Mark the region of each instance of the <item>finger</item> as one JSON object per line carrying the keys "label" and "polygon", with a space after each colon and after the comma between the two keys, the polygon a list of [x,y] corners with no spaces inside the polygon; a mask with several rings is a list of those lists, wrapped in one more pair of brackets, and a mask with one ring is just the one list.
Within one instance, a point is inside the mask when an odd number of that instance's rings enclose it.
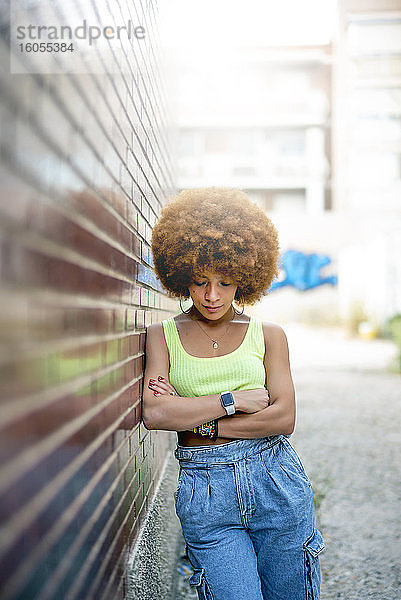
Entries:
{"label": "finger", "polygon": [[165,384],[167,391],[172,395],[177,395],[177,393],[175,389],[170,383],[170,382],[161,376],[159,376],[158,379],[159,382],[163,384]]}
{"label": "finger", "polygon": [[167,386],[164,385],[159,382],[154,380],[150,380],[148,386],[151,390],[157,391],[161,393],[164,393],[168,392]]}
{"label": "finger", "polygon": [[154,393],[155,395],[166,394],[173,395],[177,395],[175,389],[170,384],[157,381],[153,380],[150,380],[148,386]]}

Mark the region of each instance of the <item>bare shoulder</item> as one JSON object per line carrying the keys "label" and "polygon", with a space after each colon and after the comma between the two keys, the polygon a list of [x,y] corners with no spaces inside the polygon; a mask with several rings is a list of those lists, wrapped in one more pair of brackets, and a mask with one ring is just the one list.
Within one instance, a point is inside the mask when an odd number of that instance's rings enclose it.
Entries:
{"label": "bare shoulder", "polygon": [[159,321],[158,323],[154,323],[149,325],[146,329],[147,336],[149,336],[153,338],[162,335],[163,330],[163,326]]}
{"label": "bare shoulder", "polygon": [[167,344],[164,335],[162,323],[155,323],[147,326],[146,345],[146,372],[152,372],[156,365],[159,371],[164,368],[164,372],[168,374],[169,364],[169,354]]}
{"label": "bare shoulder", "polygon": [[284,346],[285,348],[288,344],[287,341],[287,337],[283,328],[279,325],[275,323],[271,322],[264,321],[262,324],[265,341],[267,345],[280,347]]}
{"label": "bare shoulder", "polygon": [[147,345],[149,346],[150,344],[154,345],[155,344],[161,345],[167,347],[165,339],[164,334],[162,323],[158,322],[159,323],[154,323],[148,326],[146,330],[146,335]]}

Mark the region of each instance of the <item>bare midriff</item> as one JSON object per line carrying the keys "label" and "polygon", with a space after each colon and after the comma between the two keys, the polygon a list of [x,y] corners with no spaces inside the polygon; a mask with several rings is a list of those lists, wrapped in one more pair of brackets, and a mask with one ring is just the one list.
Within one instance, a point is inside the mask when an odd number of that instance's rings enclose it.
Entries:
{"label": "bare midriff", "polygon": [[214,440],[206,436],[201,436],[192,432],[188,431],[181,431],[177,432],[178,438],[178,444],[181,446],[207,446],[227,443],[240,438],[230,438],[218,437]]}

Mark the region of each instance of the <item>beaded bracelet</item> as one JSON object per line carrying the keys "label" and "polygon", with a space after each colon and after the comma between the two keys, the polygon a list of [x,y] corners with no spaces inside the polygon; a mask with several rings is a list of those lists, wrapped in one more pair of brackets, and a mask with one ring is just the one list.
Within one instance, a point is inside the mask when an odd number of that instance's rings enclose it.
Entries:
{"label": "beaded bracelet", "polygon": [[193,432],[199,434],[203,436],[207,436],[214,440],[217,438],[218,434],[218,420],[214,420],[202,424],[202,425],[193,428]]}

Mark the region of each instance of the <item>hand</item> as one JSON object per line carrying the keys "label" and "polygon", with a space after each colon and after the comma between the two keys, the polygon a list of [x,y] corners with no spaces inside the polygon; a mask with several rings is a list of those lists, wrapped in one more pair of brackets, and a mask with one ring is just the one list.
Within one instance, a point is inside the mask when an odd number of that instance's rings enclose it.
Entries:
{"label": "hand", "polygon": [[148,385],[149,389],[153,390],[155,396],[163,394],[178,395],[176,391],[173,386],[169,382],[169,381],[159,375],[158,380],[150,379]]}
{"label": "hand", "polygon": [[264,388],[261,389],[245,390],[236,391],[232,392],[234,397],[235,403],[236,411],[248,413],[255,413],[268,407],[270,403],[270,398],[268,390]]}

